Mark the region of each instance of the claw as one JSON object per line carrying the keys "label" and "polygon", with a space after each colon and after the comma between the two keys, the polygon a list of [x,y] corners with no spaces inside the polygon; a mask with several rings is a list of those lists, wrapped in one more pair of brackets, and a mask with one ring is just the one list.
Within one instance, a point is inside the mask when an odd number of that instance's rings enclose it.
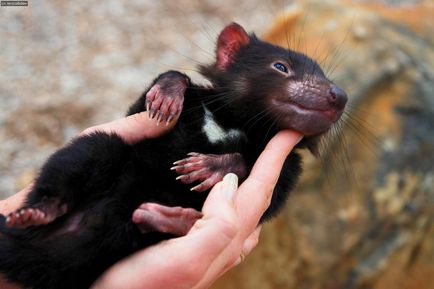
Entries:
{"label": "claw", "polygon": [[169,116],[166,121],[166,126],[168,126],[170,122],[174,119],[174,116],[173,115],[169,115]]}
{"label": "claw", "polygon": [[187,158],[174,162],[174,166],[170,169],[173,170],[179,175],[176,179],[185,184],[188,184],[199,181],[202,182],[189,190],[199,192],[203,192],[209,189],[224,178],[222,177],[229,172],[236,172],[239,176],[244,177],[247,172],[241,155],[237,153],[220,155],[208,155],[195,152],[189,152]]}
{"label": "claw", "polygon": [[191,183],[190,178],[188,175],[183,175],[179,176],[175,179],[178,180],[184,183]]}
{"label": "claw", "polygon": [[170,73],[169,74],[160,76],[151,88],[146,94],[146,100],[145,105],[151,119],[155,118],[157,112],[161,115],[157,119],[157,125],[164,121],[167,127],[181,111],[183,106],[184,97],[184,93],[188,85],[188,79],[187,81],[184,76]]}
{"label": "claw", "polygon": [[159,126],[164,117],[164,114],[161,112],[159,112],[157,119],[157,126]]}
{"label": "claw", "polygon": [[201,186],[201,184],[200,184],[198,185],[197,185],[191,188],[190,191],[197,191]]}
{"label": "claw", "polygon": [[150,112],[150,119],[153,119],[156,115],[157,111],[153,109],[151,109]]}
{"label": "claw", "polygon": [[58,217],[66,213],[67,211],[67,205],[62,203],[59,207],[59,200],[55,200],[42,205],[32,208],[26,207],[19,209],[14,212],[9,214],[6,219],[6,227],[13,227],[23,229],[32,226],[36,226],[48,224]]}

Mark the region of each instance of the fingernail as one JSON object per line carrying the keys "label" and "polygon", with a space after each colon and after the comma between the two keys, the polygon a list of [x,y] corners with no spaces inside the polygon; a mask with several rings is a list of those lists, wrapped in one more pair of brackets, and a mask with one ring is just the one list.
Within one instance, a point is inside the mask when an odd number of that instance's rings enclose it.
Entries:
{"label": "fingernail", "polygon": [[228,173],[223,179],[223,189],[225,194],[229,201],[233,201],[238,188],[238,176],[232,173]]}
{"label": "fingernail", "polygon": [[296,144],[297,144],[302,140],[304,136],[299,136],[301,137],[297,140]]}

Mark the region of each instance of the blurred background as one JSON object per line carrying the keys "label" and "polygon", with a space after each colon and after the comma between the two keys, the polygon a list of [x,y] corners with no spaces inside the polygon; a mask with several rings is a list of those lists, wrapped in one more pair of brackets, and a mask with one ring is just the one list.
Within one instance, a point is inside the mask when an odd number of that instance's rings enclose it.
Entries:
{"label": "blurred background", "polygon": [[324,144],[321,158],[316,159],[305,153],[305,173],[284,212],[276,219],[264,226],[259,246],[242,264],[218,281],[213,288],[271,289],[284,288],[323,288],[434,289],[434,5],[432,1],[403,0],[367,1],[294,1],[284,0],[262,1],[209,0],[205,1],[97,0],[91,1],[29,0],[29,7],[0,7],[0,197],[4,198],[18,191],[31,181],[46,158],[84,128],[123,116],[126,110],[153,78],[165,70],[176,69],[189,73],[197,83],[204,81],[195,71],[197,64],[214,60],[214,43],[219,32],[228,22],[235,21],[262,37],[279,45],[304,52],[318,60],[327,75],[347,91],[350,97],[348,112],[340,125],[340,132],[331,134]]}

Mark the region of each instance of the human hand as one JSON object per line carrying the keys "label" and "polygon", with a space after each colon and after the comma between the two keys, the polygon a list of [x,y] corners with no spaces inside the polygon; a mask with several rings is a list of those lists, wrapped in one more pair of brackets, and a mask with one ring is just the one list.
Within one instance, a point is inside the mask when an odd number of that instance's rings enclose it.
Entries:
{"label": "human hand", "polygon": [[277,134],[268,144],[258,159],[249,176],[239,188],[237,177],[233,174],[229,174],[212,189],[203,207],[203,217],[197,221],[187,235],[165,241],[137,252],[112,266],[95,282],[92,288],[96,289],[125,288],[137,289],[144,288],[193,288],[197,289],[208,288],[211,284],[228,270],[241,262],[242,258],[250,253],[257,243],[260,231],[259,220],[269,204],[284,161],[291,150],[297,144],[301,137],[297,132],[283,131]]}

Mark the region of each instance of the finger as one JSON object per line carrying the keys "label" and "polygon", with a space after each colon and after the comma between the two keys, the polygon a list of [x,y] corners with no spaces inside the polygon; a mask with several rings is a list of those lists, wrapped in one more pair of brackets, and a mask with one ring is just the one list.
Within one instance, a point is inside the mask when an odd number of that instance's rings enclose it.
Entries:
{"label": "finger", "polygon": [[280,174],[280,171],[284,161],[296,144],[301,140],[302,136],[298,133],[293,131],[286,130],[278,133],[272,138],[258,158],[250,174],[249,179],[255,179],[262,184],[270,184],[274,186]]}
{"label": "finger", "polygon": [[234,262],[228,264],[221,272],[217,277],[216,279],[220,278],[223,275],[229,270],[243,262],[242,258],[246,258],[253,250],[257,245],[259,242],[259,238],[261,231],[262,227],[260,224],[249,237],[245,240],[241,250],[239,254]]}
{"label": "finger", "polygon": [[284,131],[278,133],[268,144],[258,159],[249,178],[242,184],[238,190],[235,201],[239,228],[237,235],[231,245],[217,257],[204,276],[196,288],[205,288],[224,272],[239,262],[239,254],[242,247],[248,254],[256,246],[260,228],[257,230],[257,225],[262,214],[268,204],[268,200],[277,181],[282,166],[284,161],[291,150],[302,137],[297,133],[288,131]]}
{"label": "finger", "polygon": [[213,174],[213,175],[191,189],[191,191],[202,192],[210,188],[220,180],[221,176],[217,174]]}
{"label": "finger", "polygon": [[237,221],[236,218],[234,206],[235,197],[237,192],[238,186],[238,178],[235,174],[231,173],[225,176],[222,181],[218,182],[213,188],[210,192],[203,206],[202,211],[204,215],[203,219],[207,219],[216,218],[226,222],[233,223]]}
{"label": "finger", "polygon": [[203,165],[202,161],[200,160],[196,157],[189,157],[189,158],[178,161],[175,162],[176,165],[171,168],[171,170],[175,170],[178,173],[183,173],[183,174],[191,172],[197,170],[202,169]]}
{"label": "finger", "polygon": [[32,189],[34,185],[34,182],[30,184],[25,188],[19,192],[13,195],[7,199],[0,201],[0,214],[5,215],[7,215],[15,211],[22,206],[28,194]]}
{"label": "finger", "polygon": [[150,113],[150,117],[151,119],[155,117],[160,112],[160,108],[162,104],[166,97],[163,95],[162,91],[158,91],[156,96],[154,100],[153,100],[149,111]]}
{"label": "finger", "polygon": [[162,104],[160,108],[161,120],[162,122],[166,123],[170,114],[170,107],[174,101],[174,99],[172,98],[166,98],[166,99]]}
{"label": "finger", "polygon": [[234,263],[229,267],[227,268],[229,269],[238,265],[243,261],[241,254],[243,254],[244,258],[248,256],[257,245],[259,241],[259,238],[262,226],[258,226],[255,230],[245,241],[243,245],[243,248],[240,254],[240,255]]}
{"label": "finger", "polygon": [[152,86],[150,90],[146,93],[146,98],[147,102],[152,102],[154,100],[159,89],[160,88],[159,85],[155,85],[153,86]]}
{"label": "finger", "polygon": [[236,201],[237,213],[240,219],[240,226],[243,231],[240,238],[247,238],[253,231],[256,227],[263,213],[268,206],[276,183],[280,174],[281,169],[286,158],[295,145],[301,140],[301,135],[296,132],[286,130],[280,132],[273,137],[259,157],[246,181],[240,186]]}
{"label": "finger", "polygon": [[[253,249],[255,248],[258,243],[261,227],[259,225],[254,231],[245,241],[243,245],[241,251],[239,246],[234,252],[227,254],[225,252],[218,257],[209,268],[204,276],[197,284],[193,289],[205,288],[209,288],[212,284],[229,270],[234,267],[241,263],[241,252],[246,256],[250,254]],[[236,255],[235,259],[228,259],[228,255],[235,255]],[[228,248],[229,251],[233,251],[233,248]],[[225,261],[227,263],[222,263],[221,260]]]}
{"label": "finger", "polygon": [[130,144],[136,143],[146,138],[155,138],[171,130],[176,123],[176,121],[172,121],[168,126],[157,126],[157,119],[148,119],[148,112],[142,112],[137,114],[131,115],[124,118],[120,119],[107,123],[91,127],[83,131],[80,135],[85,135],[94,133],[99,131],[109,133],[114,133],[120,136],[126,142]]}
{"label": "finger", "polygon": [[185,254],[192,263],[191,256],[197,256],[195,263],[199,264],[203,270],[207,270],[210,266],[227,247],[237,235],[239,229],[238,222],[234,205],[235,196],[238,188],[238,177],[234,174],[227,174],[223,180],[215,185],[208,196],[205,202],[202,210],[203,218],[197,221],[185,238],[190,238],[189,245],[184,251],[192,250],[192,252]]}

